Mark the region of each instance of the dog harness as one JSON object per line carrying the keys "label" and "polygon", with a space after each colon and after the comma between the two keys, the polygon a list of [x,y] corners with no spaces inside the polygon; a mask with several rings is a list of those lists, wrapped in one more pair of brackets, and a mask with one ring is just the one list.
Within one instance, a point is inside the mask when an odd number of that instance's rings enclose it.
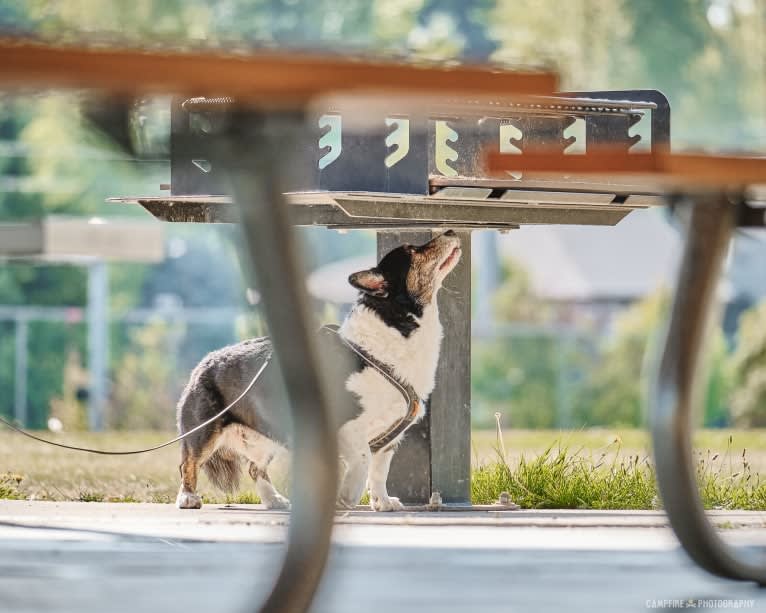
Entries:
{"label": "dog harness", "polygon": [[377,359],[360,346],[345,338],[340,334],[338,324],[326,324],[320,329],[335,335],[347,347],[367,364],[378,372],[401,393],[407,404],[407,413],[395,422],[381,434],[369,441],[370,449],[374,452],[390,448],[391,444],[413,424],[421,408],[425,404],[411,385],[397,376],[391,366]]}

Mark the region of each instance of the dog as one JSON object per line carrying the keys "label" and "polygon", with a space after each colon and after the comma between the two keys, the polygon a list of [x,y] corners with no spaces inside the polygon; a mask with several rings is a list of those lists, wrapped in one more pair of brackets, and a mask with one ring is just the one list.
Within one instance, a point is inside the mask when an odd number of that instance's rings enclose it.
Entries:
{"label": "dog", "polygon": [[[326,333],[318,345],[324,355],[338,355],[345,343],[388,367],[393,377],[415,392],[419,401],[413,423],[423,418],[426,400],[433,390],[443,332],[436,297],[446,276],[456,267],[461,255],[460,240],[453,231],[447,231],[421,246],[403,245],[391,251],[373,268],[350,274],[349,283],[360,292],[358,299],[338,330],[335,341]],[[251,390],[219,419],[184,439],[181,446],[181,485],[176,504],[181,509],[200,509],[203,501],[196,491],[199,468],[203,468],[215,486],[228,492],[237,490],[242,466],[245,462],[261,501],[267,509],[288,509],[289,501],[272,485],[268,467],[277,452],[289,446],[289,427],[284,421],[286,397],[277,368],[268,366]],[[367,485],[372,509],[379,511],[403,510],[402,502],[387,494],[387,478],[393,454],[404,433],[380,450],[371,449],[370,442],[406,415],[409,406],[399,388],[369,361],[355,355],[343,368],[337,368],[329,384],[335,386],[343,406],[336,409],[341,470],[337,505],[348,509],[358,504]],[[261,365],[269,359],[272,350],[269,338],[255,338],[212,352],[205,357],[193,371],[177,406],[178,429],[182,434],[216,415],[243,393]]]}

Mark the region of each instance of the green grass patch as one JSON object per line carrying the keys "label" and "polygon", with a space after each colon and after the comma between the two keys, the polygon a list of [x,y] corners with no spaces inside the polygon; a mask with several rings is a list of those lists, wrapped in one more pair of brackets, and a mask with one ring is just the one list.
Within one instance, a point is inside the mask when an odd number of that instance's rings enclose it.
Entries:
{"label": "green grass patch", "polygon": [[[523,508],[536,509],[602,509],[625,510],[655,509],[661,507],[654,468],[647,456],[622,453],[620,438],[595,455],[581,448],[573,450],[558,441],[538,455],[530,457],[521,454],[516,461],[508,461],[501,444],[496,451],[498,460],[475,467],[472,476],[472,503],[477,504],[489,504],[497,501],[502,492],[508,492],[512,500]],[[695,452],[697,463],[697,478],[703,503],[706,509],[766,510],[766,483],[758,473],[753,472],[745,450],[735,458],[730,437],[725,453]]]}
{"label": "green grass patch", "polygon": [[103,493],[90,491],[81,491],[78,500],[81,502],[103,502],[106,497]]}
{"label": "green grass patch", "polygon": [[604,461],[605,456],[594,457],[580,450],[572,451],[562,446],[551,446],[538,456],[529,458],[522,455],[517,463],[513,465],[501,460],[476,468],[472,475],[472,501],[476,504],[488,504],[496,502],[501,492],[508,492],[514,502],[525,508],[550,509],[651,509],[657,506],[657,490],[655,476],[646,458],[641,459],[638,455],[623,457],[616,453],[608,463]]}

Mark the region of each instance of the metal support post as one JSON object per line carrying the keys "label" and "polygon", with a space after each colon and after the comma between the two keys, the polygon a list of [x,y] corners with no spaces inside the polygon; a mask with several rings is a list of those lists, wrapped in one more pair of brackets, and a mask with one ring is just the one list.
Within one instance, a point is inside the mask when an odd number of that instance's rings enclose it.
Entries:
{"label": "metal support post", "polygon": [[[471,296],[471,232],[460,232],[463,253],[460,263],[447,278],[439,297],[440,317],[444,330],[435,390],[430,398],[428,413],[424,420],[410,429],[393,459],[389,476],[389,491],[406,503],[427,503],[432,491],[439,491],[444,503],[470,504],[470,447],[471,435],[470,408]],[[378,233],[378,257],[404,243],[421,244],[433,238],[431,232]]]}
{"label": "metal support post", "polygon": [[28,348],[28,321],[23,315],[18,314],[15,321],[15,369],[14,402],[14,417],[16,422],[23,427],[28,426],[27,397]]}
{"label": "metal support post", "polygon": [[88,416],[89,430],[94,431],[101,431],[104,427],[104,417],[107,399],[108,339],[108,276],[107,265],[105,261],[101,260],[91,263],[88,267],[88,331],[88,364],[90,385],[89,390]]}

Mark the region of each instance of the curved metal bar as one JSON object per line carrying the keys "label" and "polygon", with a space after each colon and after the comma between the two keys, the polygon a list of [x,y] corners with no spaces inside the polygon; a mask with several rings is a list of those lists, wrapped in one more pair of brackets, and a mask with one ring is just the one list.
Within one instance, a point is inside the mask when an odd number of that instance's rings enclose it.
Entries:
{"label": "curved metal bar", "polygon": [[667,336],[658,372],[650,393],[649,404],[655,461],[659,488],[668,518],[684,549],[703,568],[716,575],[741,580],[752,580],[766,586],[766,557],[751,550],[730,547],[717,533],[706,517],[697,485],[691,442],[695,375],[721,266],[726,254],[735,219],[736,208],[724,193],[700,199],[691,206],[691,214],[682,262],[678,277]]}
{"label": "curved metal bar", "polygon": [[231,129],[217,141],[215,163],[220,162],[226,169],[235,200],[240,206],[242,222],[252,265],[257,277],[263,304],[290,402],[293,421],[292,508],[287,551],[281,571],[272,592],[260,610],[264,612],[302,612],[308,609],[320,581],[328,554],[336,497],[337,458],[335,430],[328,396],[324,388],[306,292],[299,250],[288,222],[288,208],[283,202],[280,163],[293,161],[284,145],[303,122],[299,114],[277,113],[270,115],[237,113],[232,116]]}

